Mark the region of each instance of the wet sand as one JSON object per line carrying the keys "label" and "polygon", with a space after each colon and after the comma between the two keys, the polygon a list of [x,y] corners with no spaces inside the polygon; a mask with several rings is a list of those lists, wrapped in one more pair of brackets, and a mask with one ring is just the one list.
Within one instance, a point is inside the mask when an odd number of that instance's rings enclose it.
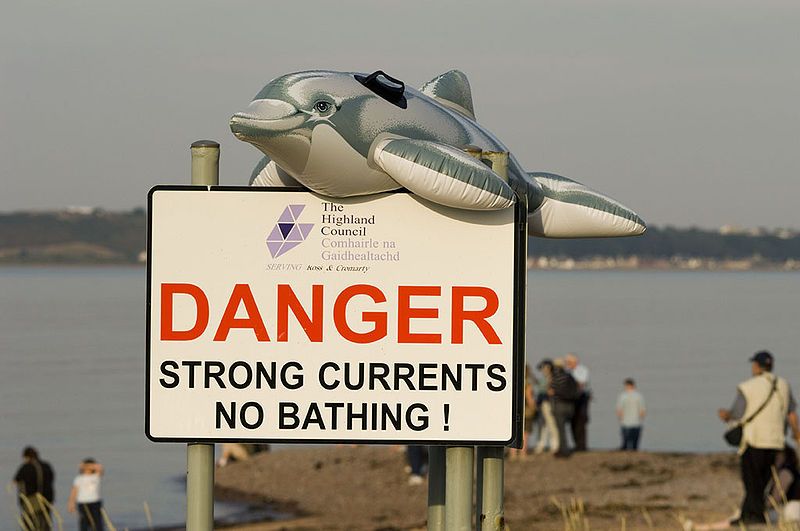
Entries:
{"label": "wet sand", "polygon": [[[511,530],[564,530],[564,510],[587,520],[591,530],[648,529],[681,529],[680,520],[715,521],[731,514],[740,501],[742,493],[735,454],[630,453],[598,451],[578,454],[568,459],[556,459],[548,455],[532,455],[524,460],[506,460],[505,505],[507,524]],[[426,528],[427,484],[409,486],[403,451],[397,448],[364,446],[305,448],[258,455],[246,462],[232,464],[217,471],[217,497],[270,505],[277,511],[293,516],[279,522],[243,525],[236,528],[251,531],[298,530],[413,530]],[[572,511],[571,506],[584,505],[582,510]]]}

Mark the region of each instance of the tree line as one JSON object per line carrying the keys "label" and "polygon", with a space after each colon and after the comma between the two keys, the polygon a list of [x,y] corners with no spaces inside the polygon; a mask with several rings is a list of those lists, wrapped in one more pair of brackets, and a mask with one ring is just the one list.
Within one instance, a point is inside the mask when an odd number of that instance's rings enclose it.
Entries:
{"label": "tree line", "polygon": [[[13,263],[40,262],[103,262],[136,263],[146,248],[146,212],[143,207],[123,212],[111,212],[100,209],[73,211],[1,213],[0,218],[0,262]],[[800,260],[800,233],[751,235],[743,233],[727,234],[696,228],[683,229],[668,226],[664,227],[650,227],[644,235],[630,238],[590,239],[573,239],[567,240],[530,238],[529,255],[583,259],[594,257],[620,257],[637,256],[644,259],[666,259],[674,257],[691,257],[734,260],[755,257],[774,262],[783,262],[790,259]]]}

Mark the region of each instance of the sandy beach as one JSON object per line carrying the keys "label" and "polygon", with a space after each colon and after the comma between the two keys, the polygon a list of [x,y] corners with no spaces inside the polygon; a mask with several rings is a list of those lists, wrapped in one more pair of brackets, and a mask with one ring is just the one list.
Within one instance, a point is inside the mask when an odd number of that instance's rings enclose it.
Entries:
{"label": "sandy beach", "polygon": [[[524,460],[506,460],[505,498],[507,523],[511,530],[560,530],[565,528],[563,509],[586,519],[592,530],[647,529],[681,529],[680,519],[687,518],[700,522],[718,520],[733,512],[742,495],[738,472],[738,462],[735,454],[628,453],[607,451],[597,451],[574,455],[571,459],[558,460],[548,455],[532,455]],[[276,511],[294,515],[286,521],[241,526],[237,529],[253,531],[283,530],[413,530],[426,528],[427,483],[415,486],[408,485],[403,452],[396,448],[363,446],[308,448],[261,454],[246,462],[235,463],[217,471],[216,495],[221,498],[270,504]],[[583,508],[575,512],[571,508],[579,505]]]}

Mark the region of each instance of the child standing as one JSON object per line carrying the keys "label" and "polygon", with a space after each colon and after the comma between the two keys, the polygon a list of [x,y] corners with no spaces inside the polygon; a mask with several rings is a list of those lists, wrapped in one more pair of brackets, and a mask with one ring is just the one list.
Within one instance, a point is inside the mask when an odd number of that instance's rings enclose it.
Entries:
{"label": "child standing", "polygon": [[90,457],[82,461],[79,468],[79,475],[74,479],[68,503],[68,509],[70,513],[78,512],[80,531],[104,531],[104,524],[101,512],[102,505],[101,490],[101,480],[104,470],[103,466]]}
{"label": "child standing", "polygon": [[645,404],[643,396],[637,391],[635,382],[631,377],[624,380],[624,391],[618,396],[616,411],[620,422],[622,442],[620,450],[626,450],[637,451],[639,446],[639,440],[641,435],[643,422],[646,412]]}

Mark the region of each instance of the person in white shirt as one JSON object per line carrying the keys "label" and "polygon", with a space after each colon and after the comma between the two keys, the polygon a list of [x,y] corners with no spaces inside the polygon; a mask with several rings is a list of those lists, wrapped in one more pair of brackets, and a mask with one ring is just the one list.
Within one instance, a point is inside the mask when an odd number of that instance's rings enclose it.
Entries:
{"label": "person in white shirt", "polygon": [[636,388],[635,381],[631,378],[627,378],[624,382],[624,391],[619,395],[616,407],[616,412],[620,422],[622,439],[621,450],[638,450],[639,441],[641,434],[643,421],[646,411],[644,399]]}
{"label": "person in white shirt", "polygon": [[87,458],[82,461],[79,468],[79,475],[74,479],[68,503],[68,510],[72,513],[78,512],[80,531],[104,531],[104,523],[102,513],[101,478],[104,472],[104,467],[92,458]]}

